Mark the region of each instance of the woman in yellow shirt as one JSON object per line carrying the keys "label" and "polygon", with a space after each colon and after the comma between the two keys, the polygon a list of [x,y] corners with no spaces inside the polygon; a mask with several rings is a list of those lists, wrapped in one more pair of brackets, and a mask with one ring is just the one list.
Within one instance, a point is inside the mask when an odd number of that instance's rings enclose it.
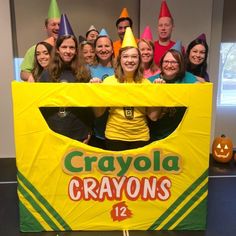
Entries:
{"label": "woman in yellow shirt", "polygon": [[[147,123],[147,116],[152,120],[156,120],[158,112],[158,109],[149,107],[110,107],[109,114],[105,132],[106,142],[106,148],[109,150],[119,151],[122,150],[132,149],[144,146],[149,143],[150,136],[149,133],[149,129]],[[127,83],[151,83],[143,77],[143,70],[141,66],[141,56],[134,38],[133,39],[133,43],[131,46],[126,44],[125,38],[129,37],[129,43],[131,36],[132,32],[130,28],[127,28],[122,46],[119,52],[117,59],[117,64],[115,70],[115,75],[106,78],[103,82],[108,84]],[[101,108],[94,108],[95,114],[98,117],[102,115],[105,111],[105,107]]]}

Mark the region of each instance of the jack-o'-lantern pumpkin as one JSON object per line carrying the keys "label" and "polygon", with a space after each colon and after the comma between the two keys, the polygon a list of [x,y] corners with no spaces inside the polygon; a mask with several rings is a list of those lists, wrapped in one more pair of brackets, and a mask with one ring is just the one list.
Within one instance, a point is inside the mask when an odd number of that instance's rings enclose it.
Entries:
{"label": "jack-o'-lantern pumpkin", "polygon": [[230,161],[232,159],[233,153],[233,144],[231,139],[222,134],[221,136],[215,138],[213,142],[212,149],[212,155],[215,160],[222,163],[226,163]]}

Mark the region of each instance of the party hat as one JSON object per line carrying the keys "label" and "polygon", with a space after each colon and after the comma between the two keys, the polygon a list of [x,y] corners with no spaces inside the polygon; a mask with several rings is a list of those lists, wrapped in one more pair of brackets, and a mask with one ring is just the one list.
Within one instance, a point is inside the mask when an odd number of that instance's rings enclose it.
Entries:
{"label": "party hat", "polygon": [[129,16],[127,8],[123,8],[122,12],[121,13],[119,18],[128,18]]}
{"label": "party hat", "polygon": [[170,48],[180,52],[181,54],[182,52],[182,42],[180,41],[176,41],[176,43]]}
{"label": "party hat", "polygon": [[51,0],[48,12],[48,19],[60,18],[61,14],[56,0]]}
{"label": "party hat", "polygon": [[109,37],[107,31],[103,28],[102,28],[99,34],[99,38],[101,36],[105,36]]}
{"label": "party hat", "polygon": [[132,20],[129,16],[127,8],[123,8],[123,9],[119,17],[116,22],[116,27],[121,21],[126,20],[128,20],[130,23],[131,28],[133,23]]}
{"label": "party hat", "polygon": [[141,39],[144,39],[149,41],[153,41],[153,38],[150,26],[146,26],[141,36]]}
{"label": "party hat", "polygon": [[91,25],[86,33],[86,38],[91,31],[97,31],[95,32],[99,33],[97,29],[96,29],[94,25]]}
{"label": "party hat", "polygon": [[60,25],[59,30],[58,37],[68,35],[74,35],[73,31],[66,15],[67,14],[62,14],[61,17],[60,21]]}
{"label": "party hat", "polygon": [[196,39],[203,40],[201,41],[206,41],[206,35],[203,33],[199,35]]}
{"label": "party hat", "polygon": [[88,30],[87,32],[93,31],[97,31],[98,33],[98,30],[96,29],[94,25],[91,25]]}
{"label": "party hat", "polygon": [[165,0],[162,0],[160,11],[159,15],[159,19],[162,17],[168,17],[172,18],[172,17],[166,2]]}
{"label": "party hat", "polygon": [[127,27],[125,33],[121,48],[128,47],[133,47],[137,48],[137,44],[135,39],[131,28],[129,27]]}
{"label": "party hat", "polygon": [[83,42],[86,42],[86,38],[84,36],[80,35],[79,34],[78,39],[79,44]]}

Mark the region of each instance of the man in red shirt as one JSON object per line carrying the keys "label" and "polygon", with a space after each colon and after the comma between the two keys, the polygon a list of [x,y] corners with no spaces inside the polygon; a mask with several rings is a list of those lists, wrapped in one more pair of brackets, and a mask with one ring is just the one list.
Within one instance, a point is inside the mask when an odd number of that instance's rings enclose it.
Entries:
{"label": "man in red shirt", "polygon": [[155,63],[159,66],[159,62],[161,58],[167,50],[169,50],[175,43],[175,42],[171,40],[171,36],[174,25],[174,22],[166,2],[167,1],[163,0],[161,4],[160,14],[159,15],[157,33],[158,31],[158,40],[154,42],[154,59]]}

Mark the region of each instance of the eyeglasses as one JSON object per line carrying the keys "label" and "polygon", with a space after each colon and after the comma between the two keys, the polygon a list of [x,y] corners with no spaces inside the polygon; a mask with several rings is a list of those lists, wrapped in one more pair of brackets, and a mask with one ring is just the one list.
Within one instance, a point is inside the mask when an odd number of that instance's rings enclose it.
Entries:
{"label": "eyeglasses", "polygon": [[174,61],[164,60],[163,63],[163,65],[167,65],[170,64],[171,66],[174,65],[180,64],[176,61]]}
{"label": "eyeglasses", "polygon": [[139,55],[137,54],[138,55],[134,54],[133,55],[123,54],[125,55],[121,55],[121,58],[124,60],[129,60],[127,59],[135,60],[139,59]]}

